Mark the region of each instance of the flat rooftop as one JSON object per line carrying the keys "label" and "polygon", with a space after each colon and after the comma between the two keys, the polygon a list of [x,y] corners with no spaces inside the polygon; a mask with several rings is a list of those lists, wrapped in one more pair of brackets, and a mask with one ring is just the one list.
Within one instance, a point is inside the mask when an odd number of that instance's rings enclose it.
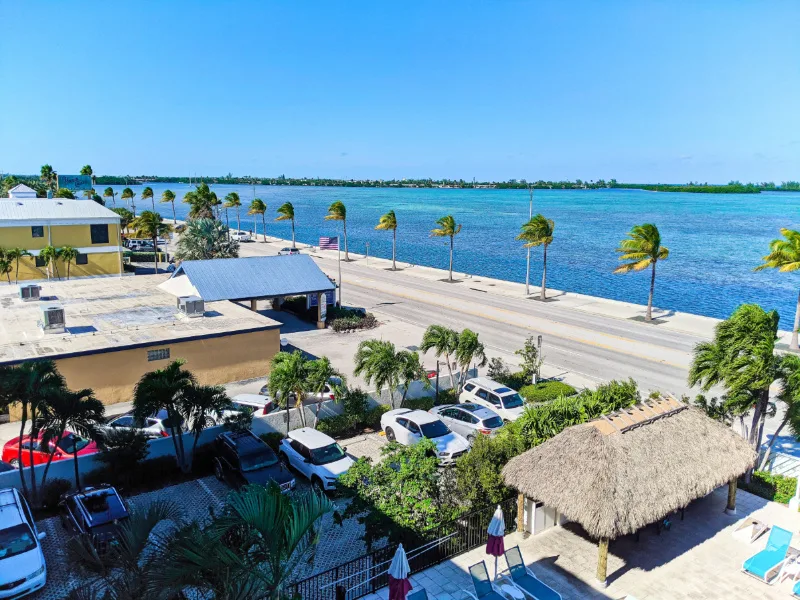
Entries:
{"label": "flat rooftop", "polygon": [[[55,358],[177,341],[214,337],[230,334],[278,328],[280,323],[232,302],[224,301],[205,303],[205,315],[201,318],[179,317],[175,297],[157,288],[169,275],[136,276],[91,278],[68,281],[41,281],[41,301],[24,302],[20,301],[17,285],[0,284],[0,364],[36,358]],[[65,309],[66,333],[44,333],[39,324],[42,318],[41,305],[59,304]]]}

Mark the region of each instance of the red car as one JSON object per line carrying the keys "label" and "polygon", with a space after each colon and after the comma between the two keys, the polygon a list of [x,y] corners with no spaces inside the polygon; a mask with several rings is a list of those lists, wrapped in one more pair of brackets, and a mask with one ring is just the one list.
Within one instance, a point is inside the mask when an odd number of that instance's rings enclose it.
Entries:
{"label": "red car", "polygon": [[4,445],[1,459],[18,468],[19,463],[19,447],[22,446],[22,466],[30,466],[30,448],[33,443],[33,461],[34,465],[47,463],[49,453],[54,453],[53,461],[74,457],[73,448],[77,447],[77,454],[81,456],[95,453],[99,450],[96,443],[82,438],[71,432],[65,431],[61,440],[56,447],[55,440],[51,440],[48,449],[41,449],[41,443],[42,433],[33,442],[30,435],[13,438]]}

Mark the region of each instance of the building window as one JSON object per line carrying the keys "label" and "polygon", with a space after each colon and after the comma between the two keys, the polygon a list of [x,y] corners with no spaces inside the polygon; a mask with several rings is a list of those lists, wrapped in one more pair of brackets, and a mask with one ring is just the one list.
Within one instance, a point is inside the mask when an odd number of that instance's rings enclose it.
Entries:
{"label": "building window", "polygon": [[45,267],[45,261],[39,256],[35,256],[35,265],[37,268],[41,268]]}
{"label": "building window", "polygon": [[76,265],[87,265],[88,263],[88,255],[83,253],[81,253],[77,255],[76,260]]}
{"label": "building window", "polygon": [[147,360],[150,361],[165,360],[170,358],[170,348],[161,348],[163,349],[151,350],[147,351]]}
{"label": "building window", "polygon": [[105,244],[109,243],[109,233],[107,224],[90,224],[91,242],[93,244]]}
{"label": "building window", "polygon": [[33,238],[43,238],[44,236],[44,227],[42,226],[32,226],[31,229],[31,234]]}

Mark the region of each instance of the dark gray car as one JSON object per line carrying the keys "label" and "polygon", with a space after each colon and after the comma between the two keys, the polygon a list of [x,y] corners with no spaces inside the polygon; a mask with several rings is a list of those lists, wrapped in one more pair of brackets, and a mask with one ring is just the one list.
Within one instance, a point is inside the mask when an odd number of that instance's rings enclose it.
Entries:
{"label": "dark gray car", "polygon": [[450,429],[466,438],[471,445],[478,435],[495,435],[503,425],[503,421],[498,414],[487,408],[471,403],[444,405],[432,408],[429,412],[439,417]]}

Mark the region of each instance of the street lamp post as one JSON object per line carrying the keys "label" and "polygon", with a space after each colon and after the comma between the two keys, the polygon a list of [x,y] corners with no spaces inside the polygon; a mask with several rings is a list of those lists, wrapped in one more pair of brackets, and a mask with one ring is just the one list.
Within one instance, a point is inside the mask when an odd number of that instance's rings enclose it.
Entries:
{"label": "street lamp post", "polygon": [[[530,268],[530,262],[531,250],[529,246],[527,249],[526,278],[526,296],[530,294],[529,288]],[[531,184],[529,184],[529,194],[530,198],[529,203],[529,221],[532,217],[532,213],[533,191]]]}

